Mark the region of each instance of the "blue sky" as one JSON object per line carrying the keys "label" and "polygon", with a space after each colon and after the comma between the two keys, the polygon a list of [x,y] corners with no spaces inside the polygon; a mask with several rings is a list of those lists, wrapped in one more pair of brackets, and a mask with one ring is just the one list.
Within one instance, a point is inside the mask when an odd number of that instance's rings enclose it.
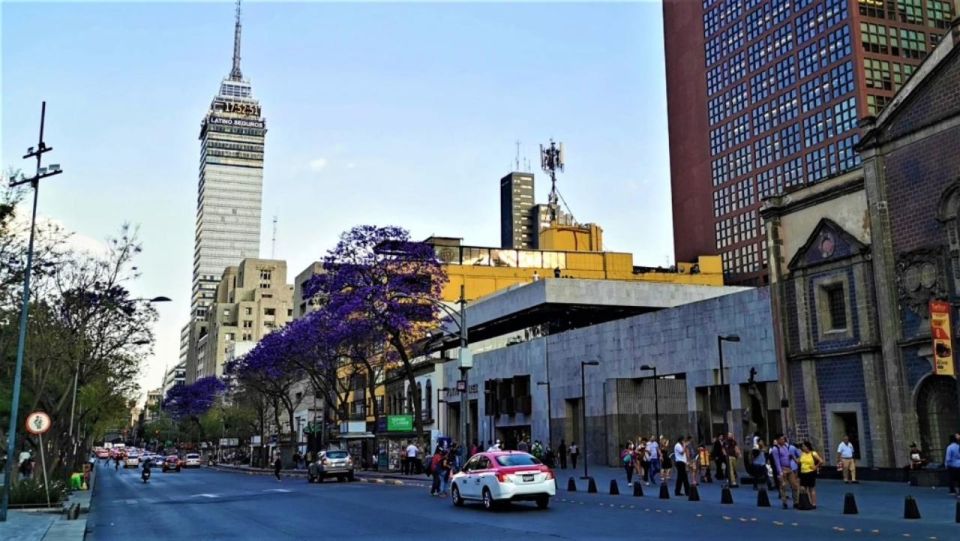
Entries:
{"label": "blue sky", "polygon": [[[636,264],[658,265],[673,261],[661,9],[660,3],[439,3],[389,4],[304,2],[244,4],[242,68],[261,102],[267,125],[261,256],[271,257],[272,217],[279,217],[275,257],[288,260],[291,277],[330,248],[341,231],[359,223],[401,224],[419,239],[432,234],[463,237],[469,245],[499,244],[499,178],[513,168],[516,140],[521,140],[521,156],[538,165],[537,146],[552,137],[565,143],[568,167],[558,183],[577,220],[603,226],[607,250],[634,252]],[[19,158],[35,142],[41,99],[48,102],[47,141],[65,172],[41,187],[40,214],[61,222],[83,238],[104,239],[126,221],[139,225],[145,248],[138,294],[171,296],[175,302],[161,306],[156,355],[145,368],[143,386],[158,386],[164,366],[176,364],[180,329],[188,313],[196,206],[199,124],[231,62],[233,27],[233,3],[2,3],[2,33],[2,167],[28,165]],[[537,199],[545,201],[550,182],[537,170]]]}

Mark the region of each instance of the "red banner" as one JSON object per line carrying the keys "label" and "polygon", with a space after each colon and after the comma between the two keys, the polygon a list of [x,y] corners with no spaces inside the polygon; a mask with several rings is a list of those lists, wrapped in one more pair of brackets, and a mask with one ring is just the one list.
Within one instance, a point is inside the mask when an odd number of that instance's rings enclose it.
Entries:
{"label": "red banner", "polygon": [[955,376],[953,345],[952,344],[951,307],[950,302],[935,300],[931,300],[929,304],[931,328],[931,332],[933,340],[934,374],[943,375]]}

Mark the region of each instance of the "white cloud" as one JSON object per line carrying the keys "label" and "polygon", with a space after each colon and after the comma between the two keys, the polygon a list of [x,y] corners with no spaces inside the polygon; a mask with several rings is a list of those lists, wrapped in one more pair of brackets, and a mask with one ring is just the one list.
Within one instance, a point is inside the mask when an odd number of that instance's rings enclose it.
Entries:
{"label": "white cloud", "polygon": [[318,172],[324,169],[328,164],[328,160],[324,158],[316,158],[318,159],[311,160],[308,165],[312,171]]}

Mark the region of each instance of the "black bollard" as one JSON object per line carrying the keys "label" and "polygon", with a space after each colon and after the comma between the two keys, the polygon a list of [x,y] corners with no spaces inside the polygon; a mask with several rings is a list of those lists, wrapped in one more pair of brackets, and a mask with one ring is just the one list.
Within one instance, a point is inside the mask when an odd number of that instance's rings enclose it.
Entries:
{"label": "black bollard", "polygon": [[810,500],[809,496],[805,490],[802,490],[799,495],[799,502],[797,508],[799,510],[806,511],[814,509]]}
{"label": "black bollard", "polygon": [[688,496],[688,501],[695,502],[700,501],[700,497],[697,485],[691,485]]}
{"label": "black bollard", "polygon": [[662,483],[660,486],[659,499],[670,499],[669,490],[669,489],[665,483]]}
{"label": "black bollard", "polygon": [[[633,496],[640,497],[644,496],[642,483],[638,481],[633,483]],[[958,512],[960,512],[960,508],[958,508]]]}
{"label": "black bollard", "polygon": [[577,491],[575,479],[572,476],[568,481],[567,487],[567,491],[570,492],[575,492]]}
{"label": "black bollard", "polygon": [[858,514],[858,509],[854,494],[849,492],[845,494],[844,502],[843,515],[854,515]]}
{"label": "black bollard", "polygon": [[905,500],[904,515],[904,519],[920,519],[921,517],[916,500],[911,496],[907,496]]}
{"label": "black bollard", "polygon": [[955,519],[956,523],[960,523],[960,501],[958,501],[956,505]]}
{"label": "black bollard", "polygon": [[588,493],[598,493],[598,491],[596,483],[594,479],[595,478],[590,477],[588,480]]}
{"label": "black bollard", "polygon": [[610,483],[609,492],[610,495],[620,495],[618,485],[615,479],[611,479]]}
{"label": "black bollard", "polygon": [[722,490],[721,500],[721,504],[734,504],[732,494],[728,486],[724,486]]}
{"label": "black bollard", "polygon": [[760,488],[758,492],[757,501],[757,507],[771,507],[769,496],[767,490],[764,488]]}

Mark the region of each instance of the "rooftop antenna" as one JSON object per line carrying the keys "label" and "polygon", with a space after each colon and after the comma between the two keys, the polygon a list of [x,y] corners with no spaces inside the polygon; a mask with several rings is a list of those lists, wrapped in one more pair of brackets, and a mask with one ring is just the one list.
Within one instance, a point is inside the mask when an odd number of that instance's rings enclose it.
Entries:
{"label": "rooftop antenna", "polygon": [[275,254],[277,235],[277,229],[278,219],[277,215],[274,215],[273,220],[273,229],[272,240],[271,255],[271,259],[275,259]]}
{"label": "rooftop antenna", "polygon": [[558,171],[562,172],[564,169],[564,152],[562,143],[556,144],[551,137],[548,148],[540,145],[541,164],[542,170],[550,176],[551,180],[551,190],[548,197],[548,203],[552,210],[554,221],[558,218],[557,212],[559,198],[556,187],[556,175]]}
{"label": "rooftop antenna", "polygon": [[516,168],[515,171],[521,171],[520,166],[520,144],[521,144],[520,140],[516,140],[515,143],[516,146],[515,165]]}
{"label": "rooftop antenna", "polygon": [[232,69],[230,75],[230,79],[236,81],[242,81],[242,73],[240,67],[240,55],[241,33],[241,1],[237,0],[236,5],[236,11],[235,30]]}

